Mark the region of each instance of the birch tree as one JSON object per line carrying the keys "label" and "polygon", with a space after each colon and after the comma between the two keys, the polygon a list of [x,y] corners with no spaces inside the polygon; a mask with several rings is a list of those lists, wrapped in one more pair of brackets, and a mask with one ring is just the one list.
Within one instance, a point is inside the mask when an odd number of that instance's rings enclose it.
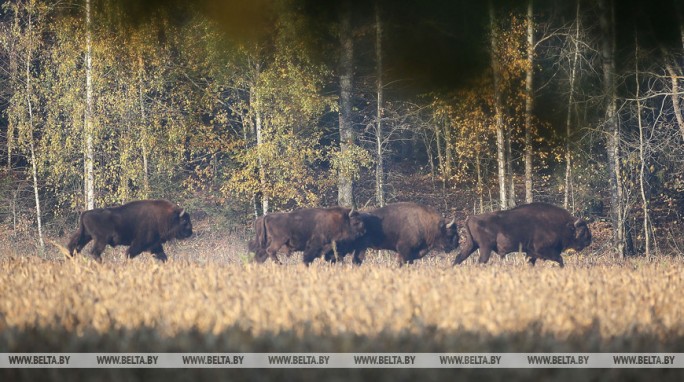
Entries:
{"label": "birch tree", "polygon": [[340,143],[339,156],[337,160],[338,180],[338,205],[345,207],[354,207],[353,188],[353,153],[356,138],[353,126],[352,107],[354,66],[353,68],[354,47],[352,25],[352,3],[348,0],[344,0],[341,5],[339,35],[340,46],[339,67],[339,84],[340,88],[339,105],[339,125]]}
{"label": "birch tree", "polygon": [[525,88],[525,114],[524,151],[525,173],[525,201],[529,203],[533,202],[533,193],[532,191],[533,181],[532,168],[533,170],[532,155],[532,146],[531,137],[534,97],[533,78],[534,80],[534,49],[535,45],[534,36],[534,23],[533,0],[528,0],[526,25],[527,23],[527,62]]}
{"label": "birch tree", "polygon": [[86,30],[84,67],[85,73],[85,104],[84,127],[85,144],[84,151],[84,192],[85,210],[92,210],[95,206],[95,183],[94,164],[95,160],[94,155],[93,105],[92,64],[92,38],[91,31],[92,27],[91,14],[91,0],[85,0],[85,32]]}
{"label": "birch tree", "polygon": [[604,123],[608,164],[607,168],[610,188],[611,202],[611,219],[613,227],[613,242],[615,251],[620,258],[624,257],[626,248],[625,211],[621,167],[620,138],[620,129],[617,112],[617,89],[615,79],[616,74],[615,59],[614,6],[612,0],[599,0],[599,6],[600,10],[599,21],[602,36],[601,45],[601,51],[603,74],[603,89],[605,100],[605,119]]}
{"label": "birch tree", "polygon": [[497,159],[500,209],[504,210],[508,208],[507,179],[507,172],[506,143],[505,139],[506,135],[504,123],[499,59],[497,55],[497,31],[498,29],[496,25],[495,11],[492,0],[488,1],[490,32],[490,60],[493,79],[493,92],[495,120],[496,137]]}
{"label": "birch tree", "polygon": [[376,140],[376,172],[375,176],[376,180],[375,184],[376,202],[379,207],[385,206],[384,174],[383,141],[383,132],[384,100],[382,54],[382,22],[380,12],[380,6],[378,1],[376,0],[375,5],[375,21],[376,31],[375,42],[376,64],[377,99],[376,126],[375,136]]}
{"label": "birch tree", "polygon": [[17,2],[11,5],[11,10],[14,15],[15,24],[13,25],[11,41],[16,44],[12,49],[15,55],[15,69],[9,74],[14,77],[9,82],[14,85],[7,110],[8,130],[17,132],[17,146],[27,154],[30,167],[30,177],[32,181],[36,222],[40,250],[44,248],[43,228],[40,195],[40,185],[38,177],[38,159],[36,148],[41,136],[41,119],[37,112],[37,105],[40,95],[37,90],[36,79],[37,68],[41,45],[41,31],[47,16],[47,7],[35,0],[29,0],[22,2]]}

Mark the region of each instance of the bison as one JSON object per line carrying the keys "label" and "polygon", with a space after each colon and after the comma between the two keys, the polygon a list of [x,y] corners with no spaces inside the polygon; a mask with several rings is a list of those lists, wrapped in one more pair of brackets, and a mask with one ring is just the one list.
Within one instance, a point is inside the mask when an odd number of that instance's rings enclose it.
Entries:
{"label": "bison", "polygon": [[304,251],[303,262],[308,265],[319,256],[331,250],[335,242],[354,240],[364,234],[365,230],[363,223],[357,212],[347,208],[338,207],[330,208],[311,208],[301,209],[288,213],[274,213],[260,217],[255,220],[255,238],[248,243],[249,250],[255,254],[255,259],[259,262],[263,262],[269,257],[278,263],[277,252],[284,246],[289,256],[293,251]]}
{"label": "bison", "polygon": [[[367,233],[357,240],[339,242],[337,248],[338,254],[343,256],[349,253],[353,253],[353,264],[362,264],[367,248],[397,251],[400,264],[407,263],[412,263],[416,260],[423,257],[431,250],[436,248],[446,252],[450,252],[459,246],[458,230],[454,219],[448,222],[432,207],[410,202],[401,202],[392,204],[366,212],[360,214]],[[327,253],[326,259],[335,261],[333,253]]]}
{"label": "bison", "polygon": [[90,241],[95,240],[90,254],[96,261],[101,262],[101,254],[107,245],[114,247],[118,245],[130,245],[125,254],[129,258],[134,258],[144,251],[150,251],[157,260],[166,261],[167,257],[161,245],[172,239],[184,239],[192,236],[192,226],[189,214],[183,209],[166,200],[142,200],[131,202],[120,206],[88,210],[81,213],[79,227],[68,243],[69,254],[73,257],[75,252],[80,252]]}
{"label": "bison", "polygon": [[586,221],[574,217],[565,209],[546,203],[532,203],[508,210],[482,214],[469,217],[465,223],[465,243],[452,264],[460,264],[470,256],[476,249],[480,249],[479,263],[487,263],[492,250],[502,256],[515,251],[525,251],[530,264],[534,265],[538,259],[542,259],[556,261],[561,267],[565,266],[560,255],[565,250],[570,248],[580,251],[591,244],[592,236]]}

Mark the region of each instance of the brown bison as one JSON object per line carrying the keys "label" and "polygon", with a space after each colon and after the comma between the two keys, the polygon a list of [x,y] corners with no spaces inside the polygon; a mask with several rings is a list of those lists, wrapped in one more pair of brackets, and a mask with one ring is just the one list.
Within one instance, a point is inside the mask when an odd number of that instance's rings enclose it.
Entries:
{"label": "brown bison", "polygon": [[[362,263],[367,248],[392,250],[397,252],[400,264],[407,263],[412,263],[416,260],[423,257],[432,249],[438,249],[448,253],[458,247],[459,243],[458,230],[454,219],[447,223],[434,208],[410,202],[401,202],[392,204],[366,212],[360,214],[367,233],[355,241],[343,241],[337,245],[338,254],[343,256],[348,253],[354,253],[353,263],[358,264]],[[330,252],[326,254],[326,259],[334,261],[334,256]]]}
{"label": "brown bison", "polygon": [[335,242],[350,240],[354,240],[364,234],[365,230],[358,212],[342,207],[333,207],[331,208],[311,208],[301,209],[288,213],[274,213],[260,217],[255,220],[255,239],[249,242],[249,250],[255,254],[255,259],[259,262],[263,262],[269,257],[278,263],[277,252],[284,246],[289,256],[294,251],[304,251],[303,262],[309,264],[322,254],[331,250]]}
{"label": "brown bison", "polygon": [[107,245],[114,247],[118,245],[129,245],[126,254],[129,259],[135,257],[144,251],[149,251],[159,260],[166,261],[167,257],[161,245],[172,239],[184,239],[192,236],[192,226],[189,214],[177,206],[166,200],[142,200],[128,203],[120,206],[96,209],[85,211],[80,216],[79,228],[71,238],[68,244],[68,250],[71,257],[76,252],[80,252],[90,241],[95,240],[90,255],[101,263],[101,254]]}
{"label": "brown bison", "polygon": [[465,223],[465,243],[454,261],[454,265],[461,263],[469,257],[476,249],[480,249],[479,263],[487,263],[492,250],[502,256],[515,251],[524,251],[528,257],[529,264],[534,265],[537,259],[554,260],[563,268],[564,264],[560,255],[565,250],[570,248],[580,251],[591,244],[592,236],[586,221],[574,217],[565,209],[546,203],[532,203],[508,210],[482,214],[469,217]]}

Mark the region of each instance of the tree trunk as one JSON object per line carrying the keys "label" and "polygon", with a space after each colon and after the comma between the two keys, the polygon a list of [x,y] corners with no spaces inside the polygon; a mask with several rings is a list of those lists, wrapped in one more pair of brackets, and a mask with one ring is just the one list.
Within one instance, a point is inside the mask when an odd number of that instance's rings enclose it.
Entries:
{"label": "tree trunk", "polygon": [[620,132],[617,117],[617,99],[615,80],[615,65],[614,56],[615,52],[614,27],[614,9],[612,0],[599,0],[600,16],[600,26],[602,34],[601,52],[603,63],[603,81],[604,93],[608,100],[606,107],[606,121],[605,125],[607,140],[606,144],[611,198],[611,218],[613,230],[613,244],[618,256],[624,259],[626,242],[625,221],[623,202],[624,202],[620,161]]}
{"label": "tree trunk", "polygon": [[[42,230],[42,217],[40,200],[39,195],[39,189],[37,173],[36,158],[34,148],[34,144],[33,139],[31,136],[30,147],[31,160],[32,172],[33,186],[35,199],[36,217],[37,227],[40,247],[42,251],[44,247],[44,242]],[[31,122],[33,117],[30,117]]]}
{"label": "tree trunk", "polygon": [[684,47],[684,16],[682,13],[682,9],[679,0],[675,0],[674,2],[676,14],[678,20],[680,36],[682,45],[683,49]]}
{"label": "tree trunk", "polygon": [[665,65],[667,71],[671,81],[672,86],[672,90],[671,95],[673,105],[673,109],[678,126],[683,139],[684,139],[684,120],[682,115],[679,97],[678,82],[678,76],[670,61],[670,58],[668,54],[664,55]]}
{"label": "tree trunk", "polygon": [[143,67],[142,56],[139,57],[140,69],[139,94],[139,99],[141,118],[141,143],[143,166],[143,187],[144,197],[148,199],[150,190],[149,181],[148,146],[147,148],[148,142],[147,131],[146,114],[144,105],[143,88]]}
{"label": "tree trunk", "polygon": [[505,136],[505,147],[506,169],[506,182],[509,188],[508,197],[507,208],[513,208],[516,204],[516,198],[515,181],[513,171],[513,158],[512,154],[511,141],[512,130],[509,128],[505,128],[504,132]]}
{"label": "tree trunk", "polygon": [[377,97],[376,126],[376,179],[376,201],[379,207],[385,206],[384,193],[384,171],[383,150],[382,146],[383,136],[382,122],[383,112],[383,82],[382,73],[383,69],[382,64],[382,24],[380,14],[380,7],[378,1],[375,2],[376,34],[375,48],[376,54]]}
{"label": "tree trunk", "polygon": [[262,214],[265,215],[269,213],[269,199],[267,191],[267,181],[264,161],[260,151],[262,149],[263,141],[263,127],[261,111],[261,100],[258,82],[261,74],[261,66],[257,59],[255,66],[254,84],[250,90],[250,106],[254,114],[254,122],[256,141],[256,146],[258,154],[258,165],[259,179],[261,187],[261,200]]}
{"label": "tree trunk", "polygon": [[[444,161],[444,157],[442,153],[441,133],[442,133],[438,123],[435,123],[434,128],[435,137],[436,141],[437,156],[438,162],[438,170],[443,180],[444,178],[444,169],[445,165]],[[444,179],[442,183],[444,187]]]}
{"label": "tree trunk", "polygon": [[524,156],[525,160],[525,200],[527,204],[533,202],[532,183],[533,182],[532,175],[532,144],[531,139],[532,121],[533,105],[534,101],[533,86],[534,62],[534,30],[533,7],[533,0],[528,0],[527,19],[527,63],[525,93],[525,134],[524,138],[525,150]]}
{"label": "tree trunk", "polygon": [[[339,118],[340,148],[343,157],[346,157],[345,153],[354,145],[355,137],[352,122],[352,92],[353,70],[353,40],[351,24],[351,5],[349,0],[343,1],[340,24],[340,43],[341,47],[340,58],[340,85]],[[339,173],[338,182],[338,205],[345,207],[354,207],[353,190],[353,180],[350,175],[343,171]]]}
{"label": "tree trunk", "polygon": [[565,159],[566,163],[564,195],[564,208],[568,209],[570,200],[572,169],[572,160],[570,144],[572,131],[571,119],[573,106],[577,66],[579,55],[579,43],[580,21],[580,1],[577,0],[574,43],[573,59],[571,69],[569,87],[570,85],[566,121],[566,136]]}
{"label": "tree trunk", "polygon": [[479,200],[479,206],[480,204],[479,212],[480,214],[484,213],[484,208],[483,204],[484,204],[483,181],[481,167],[480,153],[479,148],[476,152],[476,162],[477,184],[477,192]]}
{"label": "tree trunk", "polygon": [[[678,87],[678,73],[672,65],[672,62],[678,62],[670,56],[665,48],[661,45],[660,47],[663,54],[666,70],[670,78],[672,86],[672,91],[671,95],[675,117],[683,139],[684,139],[684,121],[682,117],[679,92]],[[679,1],[674,1],[676,11],[680,30],[680,36],[682,41],[682,45],[684,48],[684,21],[681,12]]]}
{"label": "tree trunk", "polygon": [[638,62],[639,58],[638,42],[635,37],[635,76],[637,112],[637,119],[639,130],[639,156],[640,160],[639,177],[639,181],[640,195],[642,200],[643,220],[644,248],[645,258],[650,259],[651,255],[651,238],[649,226],[650,226],[650,210],[648,198],[646,194],[645,177],[646,160],[645,147],[644,128],[642,118],[642,108],[640,98],[640,83]]}
{"label": "tree trunk", "polygon": [[85,59],[86,81],[86,97],[85,120],[85,148],[84,157],[85,161],[84,166],[84,182],[85,204],[86,210],[94,209],[95,204],[94,167],[94,142],[93,137],[94,133],[92,117],[93,118],[92,76],[92,67],[91,14],[91,0],[86,0],[86,52]]}
{"label": "tree trunk", "polygon": [[490,54],[494,83],[494,96],[495,112],[496,134],[497,157],[500,209],[507,209],[508,207],[506,165],[507,167],[506,156],[506,148],[503,117],[502,99],[500,84],[499,62],[496,53],[497,40],[495,12],[492,0],[488,0],[488,4],[490,21]]}
{"label": "tree trunk", "polygon": [[452,175],[452,164],[453,160],[452,147],[451,130],[448,117],[444,117],[441,122],[442,127],[444,130],[445,152],[445,166],[444,170],[445,172],[445,185],[450,179]]}
{"label": "tree trunk", "polygon": [[31,66],[33,42],[32,27],[32,22],[31,11],[29,11],[27,28],[30,41],[27,51],[25,67],[26,99],[28,118],[28,122],[30,155],[34,195],[35,199],[36,217],[37,226],[40,248],[42,252],[44,245],[44,241],[42,231],[42,219],[37,172],[37,167],[34,146],[34,128],[33,107],[31,97],[32,93],[30,68]]}
{"label": "tree trunk", "polygon": [[[13,33],[19,33],[20,28],[19,19],[20,19],[18,5],[15,4],[12,32],[13,31],[11,50],[9,54],[10,86],[11,89],[18,89],[20,85],[18,80],[20,76],[19,71],[19,60],[17,56],[18,44],[18,37]],[[12,170],[12,160],[15,131],[15,124],[7,123],[7,166],[8,170]]]}

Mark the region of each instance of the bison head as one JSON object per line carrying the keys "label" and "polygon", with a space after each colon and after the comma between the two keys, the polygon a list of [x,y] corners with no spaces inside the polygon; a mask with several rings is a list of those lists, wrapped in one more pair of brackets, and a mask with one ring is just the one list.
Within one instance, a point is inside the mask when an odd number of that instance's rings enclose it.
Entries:
{"label": "bison head", "polygon": [[351,231],[351,235],[353,240],[357,239],[363,236],[366,232],[366,228],[364,223],[363,216],[359,212],[355,210],[351,210],[348,215]]}
{"label": "bison head", "polygon": [[189,214],[183,209],[179,211],[174,211],[173,224],[176,239],[184,239],[190,237],[192,234],[192,225]]}
{"label": "bison head", "polygon": [[457,224],[455,222],[455,217],[450,222],[445,224],[443,220],[440,223],[440,227],[441,246],[445,253],[451,252],[459,246],[459,237]]}
{"label": "bison head", "polygon": [[581,219],[577,219],[574,223],[570,223],[573,234],[572,245],[571,243],[570,247],[578,252],[590,245],[592,240],[592,236],[588,226],[587,222]]}

